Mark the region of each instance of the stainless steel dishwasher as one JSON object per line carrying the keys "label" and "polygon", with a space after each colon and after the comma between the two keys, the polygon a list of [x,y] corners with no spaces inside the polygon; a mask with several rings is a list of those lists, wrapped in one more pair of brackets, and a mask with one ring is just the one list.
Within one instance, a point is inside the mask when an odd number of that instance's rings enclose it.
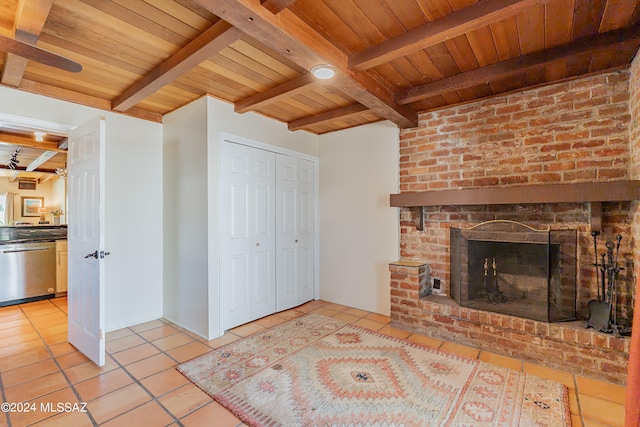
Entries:
{"label": "stainless steel dishwasher", "polygon": [[15,243],[0,245],[0,306],[11,304],[19,300],[29,300],[47,296],[55,293],[56,285],[56,263],[55,242],[47,241],[40,242]]}

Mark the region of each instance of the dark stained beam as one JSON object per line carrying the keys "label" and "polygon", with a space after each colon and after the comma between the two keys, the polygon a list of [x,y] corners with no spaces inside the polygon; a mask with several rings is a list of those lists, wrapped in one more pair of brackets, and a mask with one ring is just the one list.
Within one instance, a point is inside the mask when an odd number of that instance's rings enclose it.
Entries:
{"label": "dark stained beam", "polygon": [[325,63],[333,65],[341,76],[334,87],[367,107],[381,117],[390,120],[402,128],[417,126],[417,113],[413,108],[396,104],[393,92],[367,73],[355,73],[348,68],[348,56],[340,49],[332,44],[288,8],[275,15],[263,8],[257,0],[194,0],[209,11],[242,30],[245,33],[283,55],[296,64],[309,71],[314,65]]}
{"label": "dark stained beam", "polygon": [[582,38],[571,43],[504,61],[437,81],[399,91],[396,95],[396,102],[402,105],[450,92],[473,87],[520,74],[533,68],[582,54],[590,53],[612,49],[622,49],[629,47],[637,49],[640,44],[640,26],[629,29],[618,30],[595,36]]}
{"label": "dark stained beam", "polygon": [[260,0],[262,6],[274,14],[277,14],[283,10],[287,8],[298,0]]}
{"label": "dark stained beam", "polygon": [[355,71],[363,71],[404,56],[419,50],[429,47],[515,15],[535,5],[549,2],[551,0],[485,0],[454,12],[441,18],[353,54],[349,58],[349,67]]}
{"label": "dark stained beam", "polygon": [[368,108],[360,104],[356,104],[348,106],[316,115],[292,121],[288,123],[288,130],[295,131],[293,130],[298,130],[315,125],[326,123],[356,115],[369,110]]}
{"label": "dark stained beam", "polygon": [[[13,39],[30,44],[35,45],[46,21],[54,0],[19,0],[14,25],[14,30]],[[28,59],[8,52],[5,56],[5,60],[0,80],[2,84],[17,87],[21,81],[28,63]]]}
{"label": "dark stained beam", "polygon": [[249,97],[235,103],[234,107],[234,111],[238,113],[244,113],[248,111],[255,110],[265,105],[274,103],[284,98],[290,97],[309,88],[309,86],[314,85],[320,82],[309,73],[275,87]]}
{"label": "dark stained beam", "polygon": [[112,109],[118,111],[126,111],[144,99],[193,68],[210,58],[230,44],[242,37],[242,32],[221,19],[169,58],[127,89],[112,102]]}

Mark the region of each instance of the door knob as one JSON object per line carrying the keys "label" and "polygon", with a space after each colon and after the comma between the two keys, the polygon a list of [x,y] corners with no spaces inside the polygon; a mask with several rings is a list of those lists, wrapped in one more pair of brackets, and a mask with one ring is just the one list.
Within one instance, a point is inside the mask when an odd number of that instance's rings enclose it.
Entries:
{"label": "door knob", "polygon": [[259,247],[260,245],[260,243],[256,243],[256,247]]}
{"label": "door knob", "polygon": [[93,258],[98,259],[99,255],[97,250],[92,253],[87,254],[84,258],[86,259],[89,258]]}

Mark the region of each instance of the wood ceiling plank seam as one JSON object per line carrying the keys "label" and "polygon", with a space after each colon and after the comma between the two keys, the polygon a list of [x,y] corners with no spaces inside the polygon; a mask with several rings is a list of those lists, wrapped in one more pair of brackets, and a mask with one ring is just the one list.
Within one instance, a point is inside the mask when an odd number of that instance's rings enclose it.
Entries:
{"label": "wood ceiling plank seam", "polygon": [[445,45],[442,43],[437,45],[431,46],[424,50],[426,54],[427,54],[443,76],[448,77],[456,75],[460,73],[460,70]]}
{"label": "wood ceiling plank seam", "polygon": [[[54,0],[19,0],[17,6],[13,34],[14,39],[35,45],[47,19]],[[6,53],[5,60],[0,81],[3,84],[15,87],[19,85],[29,62],[27,58],[9,53]]]}
{"label": "wood ceiling plank seam", "polygon": [[297,94],[290,98],[294,101],[308,106],[312,109],[321,112],[329,110],[333,110],[344,106],[336,105],[326,99],[324,99],[311,91]]}
{"label": "wood ceiling plank seam", "polygon": [[[176,82],[180,83],[184,83],[198,89],[203,93],[211,91],[221,98],[231,102],[244,98],[256,92],[255,91],[235,81],[223,76],[208,72],[204,75],[195,69],[190,72],[180,77]],[[221,93],[227,94],[224,97]],[[216,77],[215,81],[212,77]]]}
{"label": "wood ceiling plank seam", "polygon": [[[36,63],[31,65],[26,71],[25,76],[37,76],[41,79],[45,79],[49,82],[56,82],[70,88],[84,89],[88,93],[92,92],[101,94],[112,97],[117,95],[124,89],[122,83],[103,73],[95,73],[87,69],[82,76],[68,75],[61,73],[54,69]],[[100,82],[99,86],[96,85],[96,81]]]}
{"label": "wood ceiling plank seam", "polygon": [[157,67],[152,70],[140,80],[131,85],[112,102],[112,109],[119,111],[124,111],[183,74],[222,50],[231,43],[242,36],[242,32],[238,29],[223,21],[219,21],[185,46]]}
{"label": "wood ceiling plank seam", "polygon": [[561,2],[552,2],[545,5],[545,48],[549,49],[553,47],[566,44],[572,40],[573,25],[575,4],[575,0],[564,0]]}
{"label": "wood ceiling plank seam", "polygon": [[152,20],[147,16],[139,14],[129,8],[119,4],[117,0],[81,0],[86,4],[98,10],[123,23],[134,23],[138,31],[143,30],[147,35],[169,43],[179,48],[189,42],[190,39]]}
{"label": "wood ceiling plank seam", "polygon": [[385,35],[357,5],[353,0],[323,0],[336,16],[340,17],[346,24],[356,22],[359,24],[352,29],[363,42],[368,45],[380,43],[386,39]]}
{"label": "wood ceiling plank seam", "polygon": [[[74,10],[61,8],[58,3],[54,3],[49,21],[45,27],[46,32],[59,21],[58,31],[61,37],[77,43],[89,43],[98,52],[103,51],[108,54],[125,58],[140,58],[151,64],[156,65],[169,56],[180,47],[166,42],[158,43],[147,38],[134,36],[140,33],[130,34],[124,29],[108,25],[96,20],[100,17],[82,15]],[[66,22],[71,21],[77,24],[73,28],[69,28]]]}
{"label": "wood ceiling plank seam", "polygon": [[[298,3],[290,9],[302,20],[331,43],[346,52],[353,52],[363,49],[367,47],[366,43],[360,38],[348,24],[337,15],[322,1],[313,1],[309,2]],[[304,5],[304,9],[300,8]]]}
{"label": "wood ceiling plank seam", "polygon": [[254,90],[225,76],[212,72],[200,66],[180,77],[178,81],[194,82],[200,90],[204,90],[206,88],[216,87],[220,86],[223,90],[232,90],[236,93],[245,94],[245,97],[255,93]]}
{"label": "wood ceiling plank seam", "polygon": [[146,3],[156,8],[181,21],[187,25],[201,32],[205,30],[217,22],[218,18],[204,10],[201,10],[206,16],[201,15],[194,10],[195,6],[196,5],[189,1],[189,8],[177,1],[157,0],[142,0]]}
{"label": "wood ceiling plank seam", "polygon": [[304,102],[299,100],[299,97],[295,97],[284,98],[277,102],[282,106],[287,106],[291,107],[292,111],[295,110],[298,117],[318,114],[323,112],[327,110],[320,106],[314,105],[311,103],[308,104]]}
{"label": "wood ceiling plank seam", "polygon": [[498,54],[490,27],[488,26],[471,31],[467,34],[467,38],[475,59],[479,67],[486,66],[500,61],[499,60]]}
{"label": "wood ceiling plank seam", "polygon": [[[32,93],[66,101],[99,109],[109,111],[110,107],[110,101],[74,91],[61,88],[23,78],[20,84],[19,89]],[[158,122],[162,122],[162,116],[160,115],[138,110],[139,109],[131,109],[125,114],[135,117],[151,121]]]}
{"label": "wood ceiling plank seam", "polygon": [[448,1],[419,0],[416,0],[419,6],[426,18],[428,22],[432,22],[445,16],[450,14],[454,11],[452,7]]}
{"label": "wood ceiling plank seam", "polygon": [[295,71],[299,75],[303,74],[308,71],[307,69],[302,67],[291,60],[280,52],[273,49],[267,46],[254,38],[249,36],[245,34],[245,37],[241,38],[237,43],[242,43],[251,46],[251,48],[256,50],[274,59],[278,62],[283,64],[286,67]]}
{"label": "wood ceiling plank seam", "polygon": [[421,51],[414,52],[406,56],[407,60],[411,62],[421,75],[420,85],[431,81],[440,79],[445,77],[436,66],[431,59],[424,50],[419,50]]}
{"label": "wood ceiling plank seam", "polygon": [[[216,22],[220,18],[208,10],[192,0],[172,0],[176,3],[182,6],[189,11],[200,16],[204,19],[208,21],[212,24]],[[163,3],[167,0],[144,0],[147,1],[153,1]],[[208,27],[209,25],[205,26]]]}
{"label": "wood ceiling plank seam", "polygon": [[237,113],[244,113],[270,103],[278,102],[281,99],[292,96],[303,91],[307,90],[313,85],[318,84],[318,80],[309,73],[292,80],[280,84],[265,91],[261,92],[235,103],[234,110]]}
{"label": "wood ceiling plank seam", "polygon": [[[635,10],[638,6],[637,0],[608,0],[605,9],[599,30],[600,33],[607,32],[613,29],[621,28],[627,26],[633,18]],[[635,6],[631,12],[632,13],[627,12],[631,9],[631,6]]]}
{"label": "wood ceiling plank seam", "polygon": [[406,31],[409,31],[427,23],[427,19],[418,5],[415,1],[384,0],[388,8],[393,11],[398,20],[400,20]]}
{"label": "wood ceiling plank seam", "polygon": [[368,108],[360,104],[354,104],[354,105],[322,113],[315,116],[303,118],[288,123],[288,130],[297,130],[302,129],[307,126],[320,124],[321,123],[333,121],[340,117],[344,117],[349,115],[358,114],[368,109]]}
{"label": "wood ceiling plank seam", "polygon": [[602,21],[603,16],[606,3],[606,0],[576,0],[574,15],[572,37],[574,39],[590,36],[598,34],[600,25]]}
{"label": "wood ceiling plank seam", "polygon": [[466,35],[462,35],[445,41],[445,45],[461,72],[465,72],[480,67],[476,59],[468,39]]}
{"label": "wood ceiling plank seam", "polygon": [[[138,1],[124,0],[111,0],[122,7],[129,10],[135,14],[142,17],[160,27],[185,39],[185,43],[192,39],[201,33],[203,29],[195,28],[166,12],[163,7],[159,7],[150,4],[142,0]],[[170,5],[172,2],[165,2],[165,5]]]}
{"label": "wood ceiling plank seam", "polygon": [[305,96],[309,97],[322,105],[327,109],[331,109],[343,107],[353,104],[357,101],[342,96],[332,89],[332,85],[327,85],[326,87],[318,86],[310,89],[309,91],[305,92]]}
{"label": "wood ceiling plank seam", "polygon": [[443,17],[410,31],[382,42],[350,55],[349,60],[349,67],[356,71],[362,71],[400,56],[404,56],[413,51],[442,43],[446,40],[466,33],[472,30],[501,21],[522,11],[534,4],[548,2],[553,0],[492,0],[477,3],[473,5],[453,12]]}
{"label": "wood ceiling plank seam", "polygon": [[284,83],[288,78],[279,73],[268,66],[230,47],[226,49],[222,50],[219,55],[243,67],[261,75],[263,77],[276,84]]}
{"label": "wood ceiling plank seam", "polygon": [[31,67],[25,72],[24,79],[27,79],[54,87],[58,87],[63,90],[85,95],[106,100],[111,99],[121,92],[117,90],[102,87],[98,88],[92,83],[81,80],[65,80],[61,79],[55,74],[43,69],[36,70],[35,67]]}
{"label": "wood ceiling plank seam", "polygon": [[[53,29],[56,23],[50,21],[45,30],[41,35],[41,40],[46,40],[47,42],[76,53],[95,60],[102,60],[106,63],[112,63],[120,68],[132,71],[136,69],[140,70],[139,74],[143,74],[158,64],[159,60],[158,55],[152,56],[149,51],[143,52],[135,48],[129,49],[127,45],[118,44],[117,49],[102,42],[106,39],[107,35],[101,35],[96,33],[90,34],[82,34],[85,30],[80,28],[77,29],[81,34],[74,36]],[[55,30],[50,33],[51,29]],[[126,52],[123,52],[123,47]]]}
{"label": "wood ceiling plank seam", "polygon": [[148,32],[138,27],[136,21],[127,22],[117,18],[88,3],[94,1],[98,7],[103,3],[103,0],[65,0],[64,3],[55,2],[51,12],[59,9],[82,18],[72,22],[79,22],[95,31],[97,27],[108,28],[108,35],[112,32],[123,36],[118,38],[119,41],[128,45],[133,44],[137,45],[140,50],[148,49],[152,51],[157,50],[161,50],[167,52],[171,52],[182,47],[178,44],[172,43],[162,38]]}
{"label": "wood ceiling plank seam", "polygon": [[407,29],[384,0],[377,2],[372,2],[369,0],[353,0],[355,5],[376,27],[384,36],[385,39],[396,36],[400,34],[405,33]]}
{"label": "wood ceiling plank seam", "polygon": [[545,49],[545,5],[537,5],[526,12],[516,15],[516,20],[518,36],[520,43],[520,52],[524,55]]}
{"label": "wood ceiling plank seam", "polygon": [[636,46],[640,39],[640,27],[614,31],[601,35],[580,39],[565,45],[515,58],[437,81],[398,92],[396,102],[401,104],[415,101],[424,97],[429,97],[486,82],[493,81],[497,78],[501,78],[522,73],[531,68],[546,65],[552,62],[560,62],[570,56],[588,52],[596,52],[610,49],[614,46],[627,45]]}
{"label": "wood ceiling plank seam", "polygon": [[344,106],[350,105],[356,103],[357,101],[342,92],[332,84],[326,85],[315,87],[315,91],[319,93],[324,97],[332,101],[337,105]]}
{"label": "wood ceiling plank seam", "polygon": [[229,46],[246,56],[266,65],[279,74],[287,78],[292,79],[300,76],[301,74],[299,67],[293,68],[261,50],[242,39],[241,39]]}
{"label": "wood ceiling plank seam", "polygon": [[250,73],[250,71],[245,69],[238,69],[234,67],[237,64],[231,62],[222,57],[216,57],[212,59],[204,62],[200,66],[236,82],[244,85],[250,88],[256,92],[260,92],[268,89],[271,82],[263,79],[256,73]]}
{"label": "wood ceiling plank seam", "polygon": [[[102,75],[106,77],[116,78],[125,80],[128,82],[139,77],[138,73],[113,65],[109,63],[102,62],[94,58],[81,55],[76,51],[70,50],[67,47],[63,48],[41,40],[39,46],[50,50],[54,47],[58,47],[58,52],[68,58],[77,61],[83,65],[83,71],[89,71],[97,75]],[[73,75],[76,76],[82,75],[82,73]]]}
{"label": "wood ceiling plank seam", "polygon": [[490,27],[498,54],[501,61],[517,57],[521,55],[519,37],[513,37],[512,35],[517,33],[517,25],[515,16],[492,24],[491,23]]}
{"label": "wood ceiling plank seam", "polygon": [[343,75],[342,84],[343,90],[361,103],[378,112],[401,127],[409,127],[417,125],[417,113],[410,107],[395,105],[393,92],[365,73],[355,74],[347,68],[347,55],[324,39],[298,17],[287,9],[275,16],[249,0],[196,0],[217,15],[241,29],[254,38],[265,40],[265,44],[277,50],[286,51],[290,59],[307,69],[318,63],[328,62],[335,66]]}
{"label": "wood ceiling plank seam", "polygon": [[[410,77],[406,76],[413,70],[414,77],[417,73],[418,74],[411,62],[404,58],[400,58],[389,63],[378,66],[374,69],[369,71],[370,73],[374,73],[386,82],[387,82],[396,90],[403,87],[409,86],[411,83]],[[409,73],[404,71],[408,69]]]}
{"label": "wood ceiling plank seam", "polygon": [[283,10],[294,4],[298,0],[260,0],[261,5],[272,13],[277,14]]}

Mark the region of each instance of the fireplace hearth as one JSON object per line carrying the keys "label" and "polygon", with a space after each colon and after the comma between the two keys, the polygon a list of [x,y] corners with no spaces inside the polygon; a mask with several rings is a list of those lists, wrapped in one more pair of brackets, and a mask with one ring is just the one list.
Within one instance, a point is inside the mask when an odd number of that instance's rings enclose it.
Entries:
{"label": "fireplace hearth", "polygon": [[515,221],[491,221],[466,229],[450,227],[451,255],[451,295],[460,306],[547,322],[556,322],[576,319],[576,259],[577,237],[576,230],[537,230]]}

